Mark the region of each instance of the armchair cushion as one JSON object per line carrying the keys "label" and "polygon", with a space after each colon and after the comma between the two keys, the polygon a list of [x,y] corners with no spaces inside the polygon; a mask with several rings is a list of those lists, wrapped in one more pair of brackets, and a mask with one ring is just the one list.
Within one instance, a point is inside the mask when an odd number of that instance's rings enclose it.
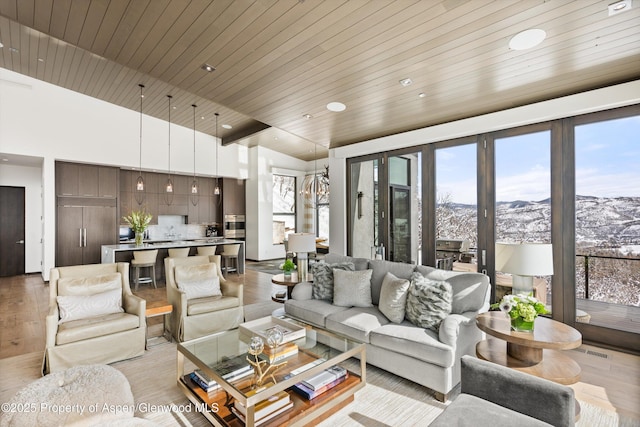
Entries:
{"label": "armchair cushion", "polygon": [[212,263],[198,265],[180,265],[175,267],[175,273],[176,283],[179,289],[185,292],[188,300],[193,299],[209,297],[222,296],[220,285],[220,281],[217,272],[217,265]]}
{"label": "armchair cushion", "polygon": [[56,297],[60,315],[59,324],[71,321],[89,318],[108,314],[125,312],[122,306],[122,293],[121,289],[114,289],[109,291],[98,293],[91,295],[60,295]]}
{"label": "armchair cushion", "polygon": [[91,295],[117,289],[122,291],[122,277],[120,273],[107,274],[92,276],[89,275],[81,277],[62,277],[57,280],[57,296],[78,295]]}
{"label": "armchair cushion", "polygon": [[187,301],[187,315],[190,316],[204,313],[213,312],[230,308],[234,308],[239,306],[239,300],[235,297],[222,297],[219,296],[215,297],[208,297],[191,299]]}
{"label": "armchair cushion", "polygon": [[407,320],[414,324],[423,328],[428,328],[438,332],[441,322],[451,313],[452,301],[452,289],[450,284],[445,281],[436,281],[430,280],[416,272],[411,275],[411,282],[407,299],[406,314]]}
{"label": "armchair cushion", "polygon": [[66,322],[59,327],[56,337],[56,345],[61,345],[69,343],[112,334],[133,329],[138,328],[140,323],[138,316],[125,313],[114,313]]}

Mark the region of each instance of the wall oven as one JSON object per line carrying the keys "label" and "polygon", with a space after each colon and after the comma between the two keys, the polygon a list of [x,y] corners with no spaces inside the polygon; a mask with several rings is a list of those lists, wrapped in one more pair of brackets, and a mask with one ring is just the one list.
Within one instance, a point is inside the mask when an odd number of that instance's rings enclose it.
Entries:
{"label": "wall oven", "polygon": [[224,216],[224,237],[232,239],[245,239],[245,215],[228,214]]}

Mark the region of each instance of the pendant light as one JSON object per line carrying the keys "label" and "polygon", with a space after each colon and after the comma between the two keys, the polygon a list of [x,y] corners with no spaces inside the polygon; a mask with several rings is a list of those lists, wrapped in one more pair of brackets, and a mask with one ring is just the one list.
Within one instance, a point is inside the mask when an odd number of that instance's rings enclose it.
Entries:
{"label": "pendant light", "polygon": [[171,104],[172,96],[167,94],[168,102],[168,159],[168,173],[167,180],[165,185],[165,189],[164,198],[167,205],[171,205],[173,201],[174,193],[174,186],[173,182],[171,178],[171,161],[170,163],[171,155]]}
{"label": "pendant light", "polygon": [[219,113],[215,113],[215,152],[216,156],[215,165],[216,165],[215,172],[215,180],[214,195],[216,196],[220,196],[221,192],[220,185],[219,187],[218,170],[218,121]]}
{"label": "pendant light", "polygon": [[198,182],[196,178],[195,170],[196,148],[196,105],[192,103],[193,111],[193,180],[191,186],[190,196],[190,200],[193,206],[197,206],[199,199],[199,191]]}
{"label": "pendant light", "polygon": [[142,122],[143,118],[142,107],[142,102],[144,97],[143,93],[144,85],[139,83],[140,91],[140,117],[139,134],[140,138],[139,145],[139,158],[140,162],[139,169],[139,174],[136,183],[135,192],[135,199],[139,206],[144,202],[145,196],[145,185],[141,170],[142,150]]}

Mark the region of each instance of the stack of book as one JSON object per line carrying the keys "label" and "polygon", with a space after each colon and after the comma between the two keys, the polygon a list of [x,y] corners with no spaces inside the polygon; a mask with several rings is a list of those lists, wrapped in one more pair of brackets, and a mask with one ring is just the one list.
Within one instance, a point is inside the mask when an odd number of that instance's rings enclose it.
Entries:
{"label": "stack of book", "polygon": [[[268,421],[293,407],[293,401],[290,400],[289,394],[285,391],[280,391],[269,398],[259,402],[255,405],[254,416],[255,425],[258,426]],[[247,409],[241,402],[236,401],[231,409],[236,416],[244,423],[246,423],[246,417]],[[272,385],[274,383],[269,383],[264,386],[246,393],[246,397],[249,397],[259,392]]]}
{"label": "stack of book", "polygon": [[213,368],[220,376],[228,382],[231,382],[248,376],[253,374],[253,368],[246,359],[246,353],[235,357],[226,359],[216,364]]}
{"label": "stack of book", "polygon": [[197,384],[201,388],[210,395],[219,389],[220,385],[214,380],[209,377],[206,373],[199,369],[197,369],[189,374],[190,379]]}
{"label": "stack of book", "polygon": [[295,392],[310,400],[315,398],[343,382],[348,378],[348,371],[340,366],[333,366],[310,378],[294,385],[292,388]]}
{"label": "stack of book", "polygon": [[263,351],[259,356],[259,358],[266,361],[271,364],[280,362],[287,358],[297,354],[298,352],[298,347],[294,342],[289,342],[276,347],[272,348],[266,345]]}

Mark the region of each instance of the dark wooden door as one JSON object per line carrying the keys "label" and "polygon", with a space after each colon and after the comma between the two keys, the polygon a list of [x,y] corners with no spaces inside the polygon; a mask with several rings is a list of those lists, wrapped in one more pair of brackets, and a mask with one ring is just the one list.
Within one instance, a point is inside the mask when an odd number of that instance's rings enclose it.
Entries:
{"label": "dark wooden door", "polygon": [[0,277],[20,275],[25,273],[25,187],[18,187],[0,186]]}
{"label": "dark wooden door", "polygon": [[83,207],[83,213],[84,241],[83,264],[93,264],[101,262],[101,245],[107,245],[116,244],[116,240],[117,220],[115,207]]}

